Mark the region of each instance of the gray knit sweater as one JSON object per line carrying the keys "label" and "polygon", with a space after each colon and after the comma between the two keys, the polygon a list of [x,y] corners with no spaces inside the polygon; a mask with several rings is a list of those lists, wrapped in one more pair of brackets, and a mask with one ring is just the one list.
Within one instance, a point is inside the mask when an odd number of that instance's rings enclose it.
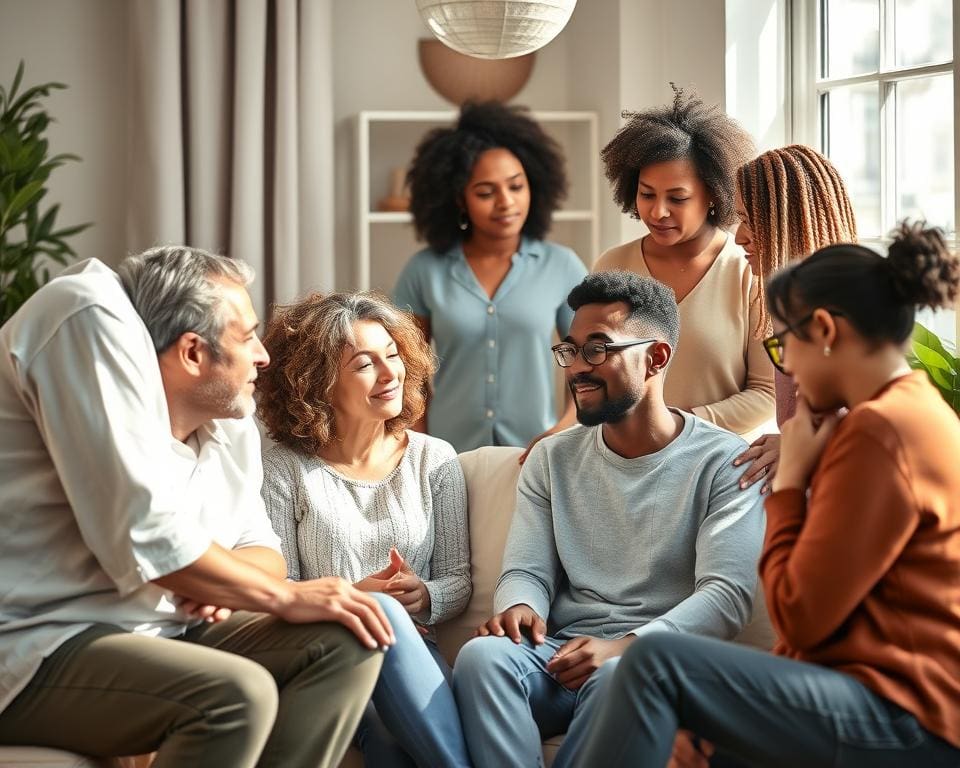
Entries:
{"label": "gray knit sweater", "polygon": [[399,465],[380,482],[365,482],[344,477],[319,458],[308,456],[277,444],[265,452],[262,494],[269,517],[280,539],[290,578],[297,580],[337,575],[354,583],[388,565],[390,548],[395,546],[425,584],[431,599],[431,611],[424,623],[433,624],[460,614],[469,600],[471,591],[465,481],[454,449],[445,441],[408,430],[409,443]]}
{"label": "gray knit sweater", "polygon": [[732,459],[747,446],[739,437],[685,412],[682,433],[657,453],[628,460],[611,451],[603,441],[601,427],[574,427],[537,443],[524,465],[519,482],[516,507],[495,595],[496,612],[524,602],[547,620],[551,635],[614,638],[632,632],[664,629],[724,638],[734,637],[750,618],[764,528],[759,483],[744,492],[737,487],[742,468],[732,467]]}

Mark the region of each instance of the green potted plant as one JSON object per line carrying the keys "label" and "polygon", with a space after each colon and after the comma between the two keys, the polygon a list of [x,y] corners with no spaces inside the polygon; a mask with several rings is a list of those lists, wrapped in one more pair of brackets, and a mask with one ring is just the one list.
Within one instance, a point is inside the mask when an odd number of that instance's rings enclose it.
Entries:
{"label": "green potted plant", "polygon": [[960,359],[956,358],[956,349],[946,343],[920,323],[915,323],[912,339],[912,348],[907,358],[911,368],[925,371],[931,381],[954,411],[960,414]]}
{"label": "green potted plant", "polygon": [[19,92],[25,67],[21,60],[9,91],[0,85],[0,325],[6,322],[31,294],[50,279],[49,262],[66,265],[68,258],[77,256],[66,240],[91,225],[84,224],[56,230],[55,223],[59,208],[57,203],[41,211],[41,203],[47,192],[46,184],[52,171],[67,162],[81,159],[74,154],[49,155],[49,144],[44,135],[52,119],[41,105],[41,100],[49,96],[52,90],[66,88],[64,84],[52,82],[34,86]]}

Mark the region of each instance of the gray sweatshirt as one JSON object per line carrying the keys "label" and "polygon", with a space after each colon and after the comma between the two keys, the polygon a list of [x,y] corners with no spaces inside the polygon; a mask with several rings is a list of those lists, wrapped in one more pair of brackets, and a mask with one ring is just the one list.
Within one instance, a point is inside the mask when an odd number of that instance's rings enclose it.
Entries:
{"label": "gray sweatshirt", "polygon": [[495,595],[495,612],[525,602],[547,621],[549,634],[563,638],[581,635],[609,638],[661,629],[725,638],[733,638],[750,619],[764,529],[759,483],[744,491],[737,485],[744,468],[732,466],[732,460],[747,446],[740,438],[688,413],[682,413],[685,422],[681,434],[657,453],[627,460],[606,447],[600,427],[577,426],[537,443],[525,463],[519,481],[516,506]]}

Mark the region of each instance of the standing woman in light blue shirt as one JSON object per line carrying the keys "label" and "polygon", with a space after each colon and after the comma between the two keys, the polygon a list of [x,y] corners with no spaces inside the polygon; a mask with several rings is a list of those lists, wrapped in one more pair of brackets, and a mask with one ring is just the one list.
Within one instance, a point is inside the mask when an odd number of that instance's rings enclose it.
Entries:
{"label": "standing woman in light blue shirt", "polygon": [[584,265],[571,249],[542,240],[550,227],[552,215],[566,195],[567,183],[561,149],[523,109],[492,103],[464,104],[456,126],[432,130],[421,142],[407,175],[411,191],[411,209],[417,234],[430,246],[414,255],[402,272],[393,293],[395,304],[414,313],[427,339],[435,343],[439,364],[423,429],[448,441],[460,452],[485,445],[524,445],[576,422],[570,402],[558,422],[551,348],[553,330],[564,338],[573,317],[565,298],[587,273]]}

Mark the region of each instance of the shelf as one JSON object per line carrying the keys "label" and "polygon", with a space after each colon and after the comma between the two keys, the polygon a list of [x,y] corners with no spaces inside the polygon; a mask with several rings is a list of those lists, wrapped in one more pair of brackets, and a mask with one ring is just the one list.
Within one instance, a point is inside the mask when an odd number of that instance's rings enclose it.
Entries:
{"label": "shelf", "polygon": [[587,210],[559,210],[554,212],[552,219],[558,222],[574,222],[578,221],[589,222],[593,222],[596,218],[594,212]]}
{"label": "shelf", "polygon": [[[391,212],[376,211],[367,213],[367,219],[370,224],[412,224],[412,215],[408,212]],[[559,222],[592,222],[595,218],[590,210],[560,210],[553,213],[553,220]]]}
{"label": "shelf", "polygon": [[370,223],[412,223],[412,215],[408,212],[404,211],[398,212],[389,212],[377,211],[367,213],[367,218]]}

